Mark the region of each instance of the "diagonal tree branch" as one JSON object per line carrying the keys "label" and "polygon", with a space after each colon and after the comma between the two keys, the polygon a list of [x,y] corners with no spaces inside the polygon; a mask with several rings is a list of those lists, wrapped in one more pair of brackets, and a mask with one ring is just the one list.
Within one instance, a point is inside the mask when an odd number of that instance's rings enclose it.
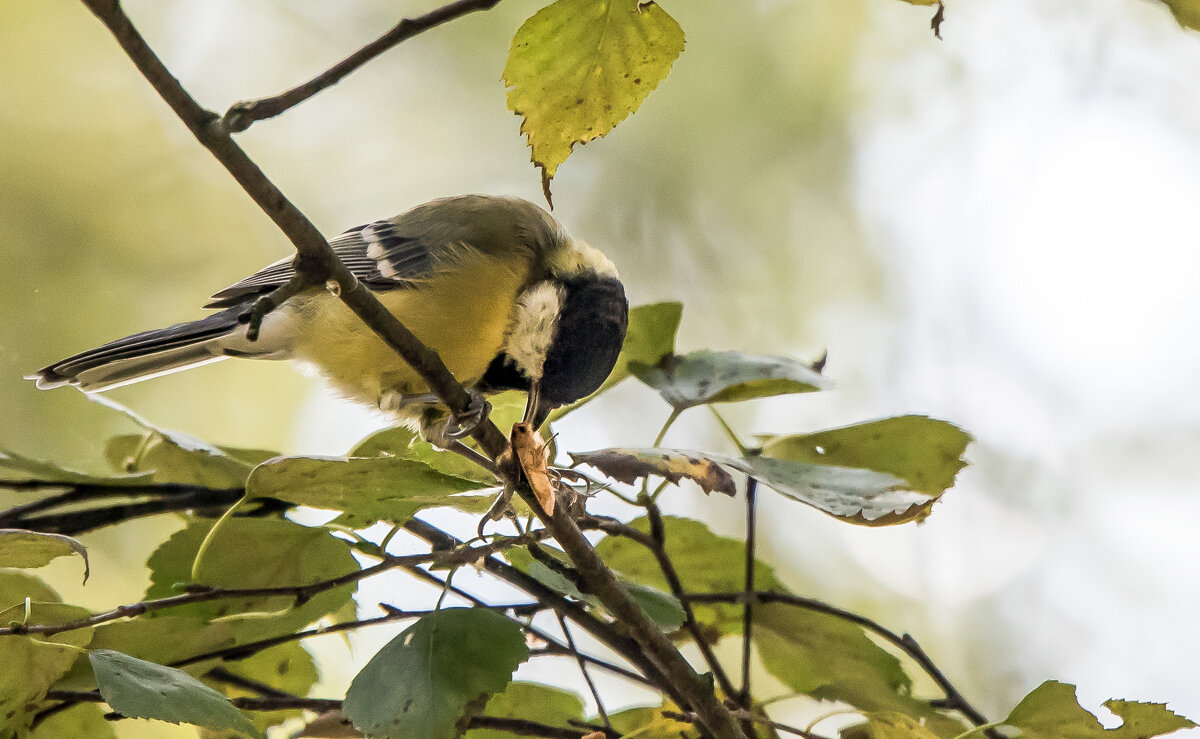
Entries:
{"label": "diagonal tree branch", "polygon": [[[431,390],[453,413],[461,413],[471,404],[471,397],[436,354],[422,343],[363,286],[337,258],[326,240],[307,217],[275,186],[222,127],[216,114],[200,106],[169,71],[133,25],[117,0],[81,0],[109,30],[135,66],[203,146],[208,149],[289,239],[297,250],[296,273],[308,285],[325,286],[338,294],[342,301],[420,374]],[[483,450],[494,459],[507,447],[507,441],[494,423],[487,421],[476,427],[473,434]]]}
{"label": "diagonal tree branch", "polygon": [[473,12],[487,10],[498,4],[500,0],[457,0],[420,16],[403,19],[390,30],[315,77],[288,90],[273,96],[235,103],[221,119],[221,125],[227,131],[233,133],[244,131],[256,122],[277,116],[339,82],[345,77],[397,45],[425,31]]}

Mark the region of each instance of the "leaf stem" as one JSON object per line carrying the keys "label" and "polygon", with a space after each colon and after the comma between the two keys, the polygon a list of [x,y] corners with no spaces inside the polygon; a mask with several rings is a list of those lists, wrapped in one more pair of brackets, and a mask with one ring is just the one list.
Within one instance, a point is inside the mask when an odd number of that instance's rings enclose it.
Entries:
{"label": "leaf stem", "polygon": [[240,505],[248,499],[244,496],[229,507],[214,523],[206,533],[198,548],[197,552],[194,558],[190,572],[190,581],[197,584],[200,580],[199,575],[202,559],[207,552],[215,538],[216,534],[225,522],[229,520]]}
{"label": "leaf stem", "polygon": [[739,452],[743,456],[748,456],[750,452],[749,448],[743,445],[736,433],[719,412],[712,404],[706,406],[718,422],[731,442],[735,445]]}

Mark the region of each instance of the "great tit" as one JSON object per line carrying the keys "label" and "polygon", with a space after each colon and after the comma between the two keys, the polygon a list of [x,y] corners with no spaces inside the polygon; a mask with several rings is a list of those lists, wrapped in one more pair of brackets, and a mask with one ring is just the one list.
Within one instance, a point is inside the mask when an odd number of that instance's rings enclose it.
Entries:
{"label": "great tit", "polygon": [[[552,409],[589,395],[603,383],[614,366],[626,332],[628,304],[614,264],[598,250],[568,236],[558,222],[540,207],[519,198],[466,195],[430,201],[395,217],[351,229],[330,242],[343,264],[419,339],[438,353],[455,377],[479,397],[508,388],[529,391],[526,420],[540,427]],[[215,294],[205,308],[221,310],[203,319],[139,333],[56,362],[27,377],[43,389],[72,385],[86,392],[97,392],[229,357],[300,360],[316,367],[343,395],[392,413],[441,446],[453,425],[418,374],[335,296],[315,287],[288,299],[264,318],[258,338],[251,342],[246,336],[251,307],[259,297],[286,283],[294,274],[291,259],[283,259]]]}

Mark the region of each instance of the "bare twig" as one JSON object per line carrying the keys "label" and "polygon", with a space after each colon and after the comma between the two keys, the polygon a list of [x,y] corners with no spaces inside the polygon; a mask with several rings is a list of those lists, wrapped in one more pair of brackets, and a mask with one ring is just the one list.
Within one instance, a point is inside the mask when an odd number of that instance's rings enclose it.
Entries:
{"label": "bare twig", "polygon": [[[0,526],[20,528],[49,533],[78,534],[131,519],[165,512],[209,508],[226,508],[244,495],[244,489],[226,489],[167,483],[130,486],[91,484],[69,484],[36,480],[19,483],[0,483],[0,488],[33,490],[42,489],[66,489],[66,492],[10,508],[0,513]],[[151,498],[79,509],[78,505],[109,498]],[[274,510],[278,502],[264,497],[260,503]],[[43,513],[67,505],[73,510],[56,513]],[[253,508],[245,512],[254,515]]]}
{"label": "bare twig", "polygon": [[[506,717],[480,716],[470,720],[469,727],[475,729],[490,729],[524,736],[541,737],[548,739],[579,739],[595,730],[589,728],[581,729],[558,727],[538,722]],[[305,709],[320,713],[341,710],[342,701],[334,699],[270,696],[255,698],[231,698],[231,703],[242,710],[273,711],[289,709]],[[49,690],[45,697],[50,700],[66,701],[70,704],[85,702],[103,703],[104,699],[98,691],[83,691]],[[114,713],[105,716],[111,719],[120,719],[125,717]],[[617,735],[614,731],[610,736],[616,739]]]}
{"label": "bare twig", "polygon": [[17,624],[0,628],[0,636],[33,634],[50,635],[85,628],[107,622],[180,606],[231,598],[289,596],[301,603],[308,601],[317,594],[356,582],[387,570],[434,561],[439,555],[435,553],[400,557],[389,557],[379,564],[338,577],[303,586],[285,586],[242,589],[207,587],[199,591],[119,606],[112,610],[61,624]]}
{"label": "bare twig", "polygon": [[587,669],[587,663],[578,649],[571,634],[566,620],[561,613],[555,613],[557,619],[566,641],[566,645],[570,653],[575,657],[581,673],[597,707],[598,712],[607,730],[612,732],[613,728],[601,696]]}
{"label": "bare twig", "polygon": [[650,526],[649,549],[655,557],[672,593],[681,604],[685,615],[685,626],[701,653],[722,692],[728,697],[735,697],[737,693],[732,683],[701,630],[678,573],[666,549],[665,528],[661,510],[649,495],[639,496],[639,503],[645,507],[648,515]]}
{"label": "bare twig", "polygon": [[[945,699],[939,702],[943,708],[960,711],[974,726],[983,726],[990,723],[987,718],[974,708],[941,671],[913,637],[907,634],[901,635],[866,617],[837,607],[818,600],[792,594],[767,591],[755,591],[750,595],[755,603],[780,603],[830,615],[856,624],[878,635],[894,645],[919,664],[945,694]],[[745,592],[726,593],[691,593],[687,596],[694,602],[723,603],[739,603],[748,599]],[[986,729],[987,736],[1000,737],[990,729]]]}
{"label": "bare twig", "polygon": [[460,547],[447,551],[437,551],[426,554],[383,557],[380,563],[333,578],[307,585],[240,589],[202,586],[192,592],[120,606],[109,611],[61,624],[14,625],[0,628],[0,636],[30,634],[50,635],[92,626],[111,621],[180,606],[223,599],[256,597],[291,596],[299,603],[306,602],[319,593],[354,583],[392,569],[403,568],[411,570],[419,565],[435,563],[445,566],[462,565],[525,542],[531,536],[521,537],[496,541],[481,547]]}
{"label": "bare twig", "polygon": [[315,77],[277,95],[234,104],[220,121],[225,130],[233,133],[244,131],[256,122],[277,116],[340,81],[348,75],[397,45],[425,31],[473,12],[487,10],[495,6],[501,0],[457,0],[423,15],[402,20],[390,30]]}
{"label": "bare twig", "polygon": [[748,476],[746,490],[746,527],[744,588],[745,598],[743,603],[742,684],[740,695],[740,705],[748,710],[751,706],[751,666],[754,593],[755,585],[756,513],[756,501],[757,479]]}

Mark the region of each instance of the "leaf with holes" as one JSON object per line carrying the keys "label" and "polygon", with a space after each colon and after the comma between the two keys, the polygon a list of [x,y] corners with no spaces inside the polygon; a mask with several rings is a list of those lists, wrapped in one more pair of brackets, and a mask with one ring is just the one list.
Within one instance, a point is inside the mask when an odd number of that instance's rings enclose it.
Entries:
{"label": "leaf with holes", "polygon": [[76,554],[82,557],[84,566],[83,581],[86,584],[90,571],[87,550],[81,542],[74,538],[58,534],[41,533],[22,529],[0,529],[0,567],[11,567],[29,569],[45,566],[58,557]]}
{"label": "leaf with holes", "polygon": [[[246,658],[224,662],[222,666],[227,672],[297,696],[306,696],[319,678],[317,668],[310,653],[297,640],[267,648]],[[250,714],[251,722],[262,731],[282,723],[289,718],[300,717],[303,712],[299,709],[271,711],[255,711]],[[222,681],[213,680],[210,686],[228,697],[260,697],[258,692]]]}
{"label": "leaf with holes", "polygon": [[892,475],[868,469],[802,463],[763,457],[748,458],[754,476],[765,485],[788,497],[807,504],[836,518],[860,525],[883,526],[922,520],[928,516],[936,497],[911,490],[905,481]]}
{"label": "leaf with holes", "polygon": [[1102,704],[1123,720],[1122,726],[1105,730],[1094,715],[1078,704],[1075,686],[1051,680],[1045,682],[1020,701],[1002,724],[1020,729],[1022,738],[1036,739],[1146,739],[1197,726],[1193,722],[1171,711],[1164,704],[1142,703],[1111,699]]}
{"label": "leaf with holes", "polygon": [[811,365],[789,357],[768,355],[754,355],[733,351],[716,352],[704,350],[682,355],[669,355],[655,365],[636,363],[630,365],[631,372],[640,380],[659,392],[662,397],[678,411],[703,404],[739,401],[790,394],[812,392],[827,389],[833,385]]}
{"label": "leaf with holes", "polygon": [[632,0],[558,0],[530,17],[515,33],[503,75],[509,109],[524,119],[520,130],[527,136],[533,163],[542,170],[543,185],[547,188],[558,167],[570,156],[573,146],[604,136],[635,110],[665,77],[684,46],[684,34],[677,22],[655,3]]}
{"label": "leaf with holes", "polygon": [[484,707],[487,697],[506,689],[517,666],[529,657],[521,627],[499,614],[485,609],[455,608],[439,610],[422,618],[385,645],[356,676],[347,691],[342,711],[361,732],[378,739],[453,739],[461,734],[467,721]]}
{"label": "leaf with holes", "polygon": [[339,523],[357,528],[365,527],[380,519],[398,524],[407,521],[418,511],[435,507],[451,507],[473,513],[485,512],[492,504],[492,495],[455,495],[481,488],[477,481],[444,473],[421,461],[391,457],[356,458],[278,457],[255,467],[247,483],[247,495],[251,497],[269,497],[318,508],[343,511]]}
{"label": "leaf with holes", "polygon": [[569,453],[575,464],[585,463],[599,470],[613,479],[629,485],[641,478],[651,475],[662,477],[677,485],[684,478],[692,480],[706,493],[717,492],[732,496],[736,495],[736,486],[733,478],[723,465],[745,472],[751,468],[745,462],[728,456],[697,452],[651,448],[645,449],[623,448],[611,448],[588,452]]}
{"label": "leaf with holes", "polygon": [[763,456],[797,462],[874,470],[903,479],[909,489],[936,497],[953,485],[958,472],[967,465],[961,457],[972,440],[971,435],[951,423],[919,415],[910,415],[883,419],[814,433],[769,437],[763,443]]}
{"label": "leaf with holes", "polygon": [[113,710],[127,717],[155,719],[177,724],[186,723],[218,730],[232,730],[256,737],[263,737],[245,715],[219,693],[183,671],[145,661],[112,650],[95,650],[88,654],[101,695]]}
{"label": "leaf with holes", "polygon": [[[492,717],[519,719],[559,727],[568,727],[572,721],[581,722],[585,719],[583,702],[575,693],[558,688],[531,682],[513,681],[502,693],[494,695],[487,703],[481,715]],[[464,739],[514,739],[517,735],[506,731],[487,729],[477,729],[466,732]]]}

